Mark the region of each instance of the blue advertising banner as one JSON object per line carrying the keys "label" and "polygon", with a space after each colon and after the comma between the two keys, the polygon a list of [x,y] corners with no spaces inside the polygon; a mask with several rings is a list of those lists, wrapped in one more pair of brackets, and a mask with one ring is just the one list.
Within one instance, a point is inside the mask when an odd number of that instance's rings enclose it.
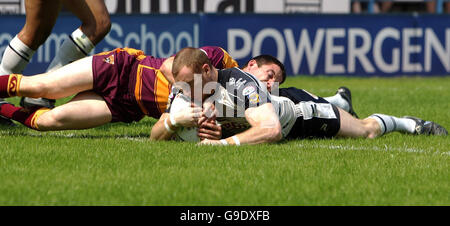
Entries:
{"label": "blue advertising banner", "polygon": [[[91,54],[110,50],[120,47],[129,47],[143,50],[147,54],[159,57],[167,57],[172,55],[184,47],[191,46],[199,46],[199,24],[200,18],[196,15],[186,15],[182,16],[172,15],[163,15],[153,16],[137,15],[135,16],[123,15],[121,16],[111,16],[112,25],[110,32],[95,48]],[[25,70],[24,74],[32,74],[41,73],[45,71],[58,50],[63,41],[77,28],[82,24],[76,17],[70,16],[60,16],[51,34],[43,45],[37,50],[30,63]],[[9,42],[20,30],[25,22],[25,16],[1,16],[2,25],[0,28],[0,54],[3,55],[4,49],[8,46]]]}
{"label": "blue advertising banner", "polygon": [[[130,47],[144,50],[147,54],[159,57],[166,57],[187,46],[218,45],[227,50],[241,65],[253,56],[261,54],[270,54],[275,56],[285,64],[288,74],[325,75],[389,76],[402,75],[450,75],[450,15],[330,15],[316,14],[312,15],[296,14],[249,14],[245,15],[229,14],[190,14],[183,15],[111,15],[112,27],[107,37],[97,45],[93,53],[111,50],[117,47]],[[60,16],[47,42],[39,48],[23,74],[43,73],[64,39],[80,25],[79,19],[71,16]],[[19,32],[25,21],[23,16],[1,16],[2,26],[0,30],[0,53],[1,55],[11,39]]]}
{"label": "blue advertising banner", "polygon": [[242,63],[252,56],[263,54],[270,54],[275,56],[285,64],[288,74],[341,75],[378,75],[382,76],[403,75],[443,75],[450,74],[450,15],[435,16],[427,15],[422,16],[406,15],[303,15],[246,15],[238,16],[208,15],[202,22],[202,27],[209,29],[213,36],[205,36],[205,44],[212,45],[226,43],[226,48],[233,57]]}

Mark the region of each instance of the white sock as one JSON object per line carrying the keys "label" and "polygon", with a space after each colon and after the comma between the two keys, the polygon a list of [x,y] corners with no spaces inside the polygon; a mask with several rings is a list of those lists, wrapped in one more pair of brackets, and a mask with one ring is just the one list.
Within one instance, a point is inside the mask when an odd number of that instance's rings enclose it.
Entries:
{"label": "white sock", "polygon": [[19,39],[16,35],[11,41],[8,46],[5,50],[1,61],[0,72],[1,75],[16,73],[22,73],[25,68],[28,64],[32,57],[35,51],[30,48]]}
{"label": "white sock", "polygon": [[323,98],[332,104],[348,112],[350,109],[349,103],[343,98],[342,97],[340,94],[336,94],[336,95],[328,97],[325,97]]}
{"label": "white sock", "polygon": [[53,71],[67,64],[87,56],[92,50],[95,46],[83,32],[79,28],[73,32],[68,39],[66,39],[60,47],[55,57],[50,64],[47,71]]}
{"label": "white sock", "polygon": [[390,132],[395,131],[410,133],[414,133],[415,129],[416,123],[414,120],[405,118],[399,118],[392,116],[381,114],[374,114],[368,117],[374,119],[379,123],[379,124],[381,128],[381,135],[383,135]]}

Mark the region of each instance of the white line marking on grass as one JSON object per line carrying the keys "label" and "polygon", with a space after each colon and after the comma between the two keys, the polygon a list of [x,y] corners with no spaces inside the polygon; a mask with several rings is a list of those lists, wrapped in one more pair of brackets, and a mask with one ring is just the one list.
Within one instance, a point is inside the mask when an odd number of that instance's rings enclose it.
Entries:
{"label": "white line marking on grass", "polygon": [[141,142],[145,142],[149,140],[148,138],[143,138],[131,137],[126,136],[122,137],[115,138],[117,139],[122,139],[134,141]]}
{"label": "white line marking on grass", "polygon": [[450,152],[441,152],[438,150],[427,150],[415,148],[407,147],[408,146],[400,147],[390,147],[386,145],[383,146],[385,147],[373,146],[365,146],[343,145],[333,145],[317,144],[311,145],[299,144],[298,146],[303,148],[312,147],[314,148],[329,149],[355,151],[361,150],[364,151],[395,151],[413,153],[431,153],[445,155],[450,155]]}
{"label": "white line marking on grass", "polygon": [[147,137],[136,137],[124,135],[112,135],[110,136],[106,135],[104,136],[100,135],[82,134],[62,132],[57,131],[49,132],[45,132],[41,133],[37,132],[21,132],[17,133],[8,131],[0,131],[0,136],[3,135],[24,135],[32,137],[44,137],[49,136],[57,138],[74,138],[87,139],[91,138],[102,139],[112,139],[121,140],[119,139],[141,142],[145,142],[149,140]]}

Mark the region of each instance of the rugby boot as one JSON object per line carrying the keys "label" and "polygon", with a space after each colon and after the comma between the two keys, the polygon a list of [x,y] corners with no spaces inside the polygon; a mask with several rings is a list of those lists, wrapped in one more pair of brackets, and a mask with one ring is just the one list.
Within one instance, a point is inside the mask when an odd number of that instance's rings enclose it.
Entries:
{"label": "rugby boot", "polygon": [[36,98],[22,97],[20,103],[21,106],[25,108],[32,108],[37,106],[41,107],[45,107],[51,109],[53,109],[55,106],[55,100],[43,98]]}
{"label": "rugby boot", "polygon": [[351,92],[347,87],[341,86],[343,87],[339,87],[336,93],[336,94],[340,94],[342,98],[348,102],[349,106],[349,113],[356,118],[359,118],[355,111],[354,110],[352,104]]}
{"label": "rugby boot", "polygon": [[426,121],[416,117],[409,116],[405,116],[402,118],[406,118],[414,120],[416,123],[414,134],[417,135],[437,135],[444,136],[448,135],[448,133],[446,129],[440,125],[434,122],[430,121]]}
{"label": "rugby boot", "polygon": [[[0,126],[16,126],[16,124],[11,120],[1,115],[0,116]],[[8,103],[4,99],[0,99],[0,108],[1,110],[1,105]]]}

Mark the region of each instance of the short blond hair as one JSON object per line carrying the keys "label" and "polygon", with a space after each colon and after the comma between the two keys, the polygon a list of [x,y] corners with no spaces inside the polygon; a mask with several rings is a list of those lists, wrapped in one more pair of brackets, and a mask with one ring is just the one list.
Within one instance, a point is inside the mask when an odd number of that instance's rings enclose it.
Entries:
{"label": "short blond hair", "polygon": [[181,69],[185,66],[191,69],[192,69],[193,73],[201,73],[202,67],[204,64],[208,64],[211,68],[211,64],[209,59],[206,54],[201,50],[197,48],[190,47],[186,47],[181,50],[176,54],[172,67],[172,72],[175,78],[177,77]]}

